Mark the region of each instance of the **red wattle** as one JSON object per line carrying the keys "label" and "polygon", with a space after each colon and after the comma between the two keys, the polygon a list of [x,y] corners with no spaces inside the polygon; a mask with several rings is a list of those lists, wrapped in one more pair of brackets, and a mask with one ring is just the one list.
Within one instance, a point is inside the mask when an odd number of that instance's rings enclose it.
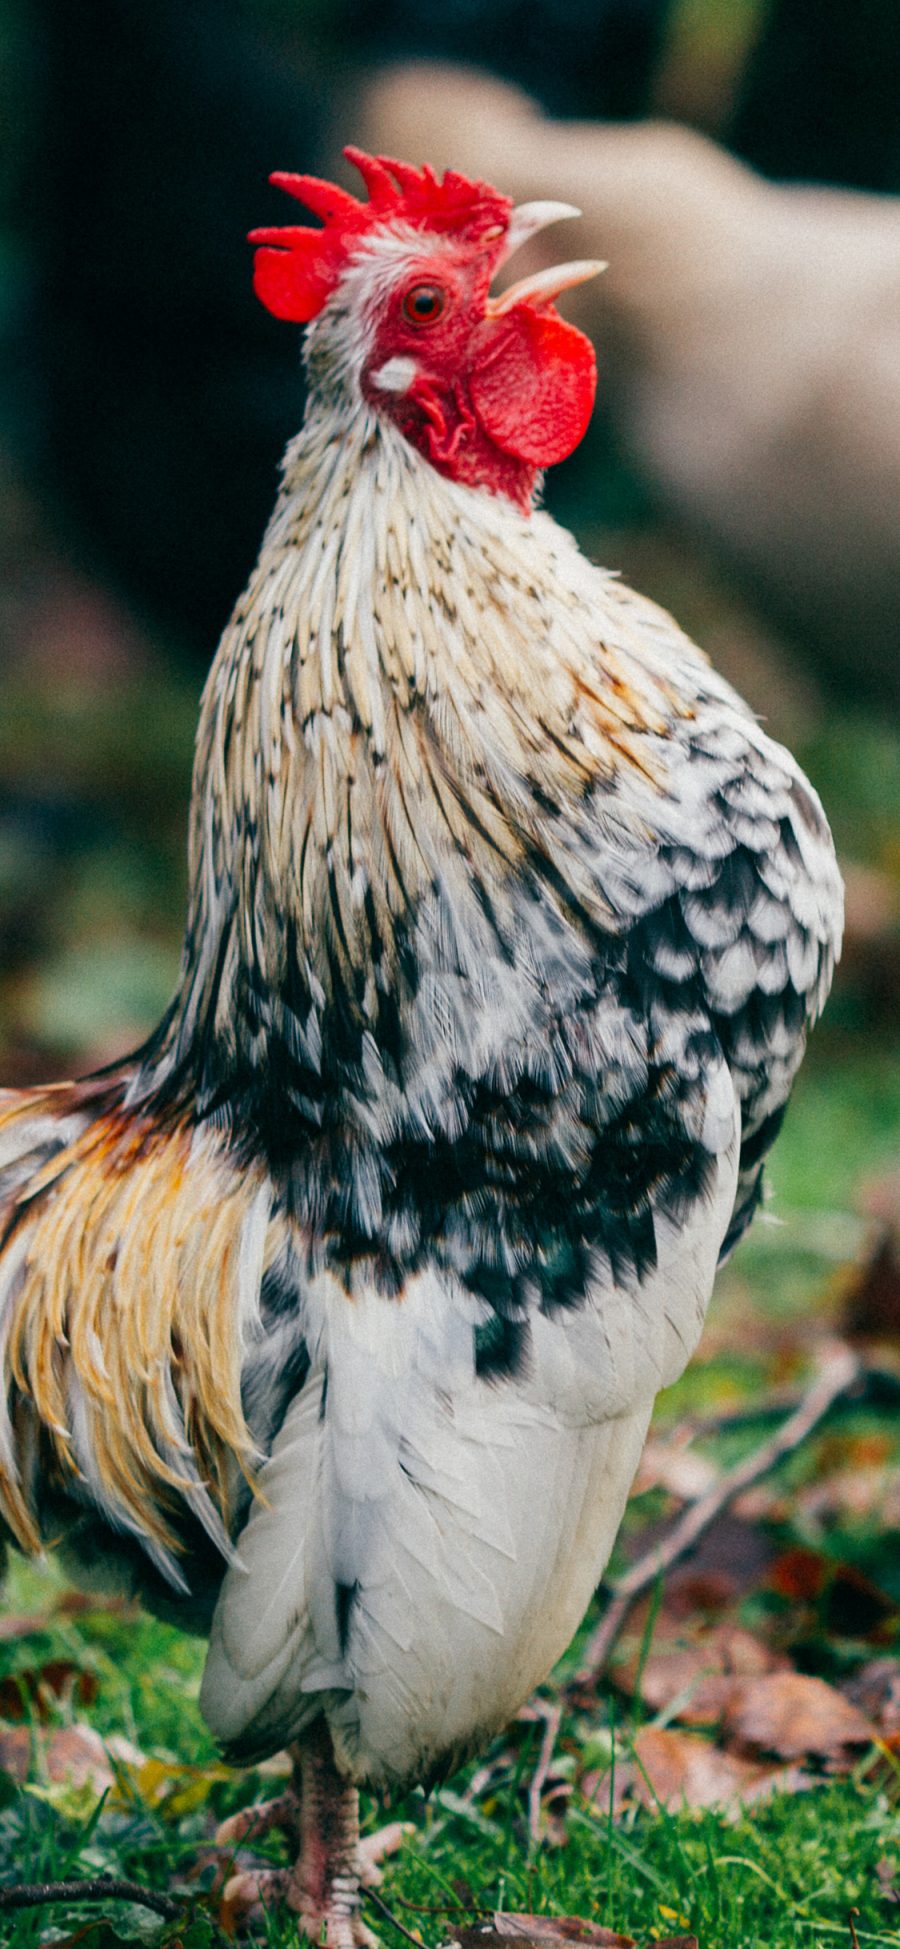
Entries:
{"label": "red wattle", "polygon": [[593,347],[587,337],[551,309],[539,311],[523,303],[487,326],[469,377],[470,399],[483,429],[499,448],[534,467],[543,468],[564,460],[582,440],[590,419],[596,391],[596,366]]}

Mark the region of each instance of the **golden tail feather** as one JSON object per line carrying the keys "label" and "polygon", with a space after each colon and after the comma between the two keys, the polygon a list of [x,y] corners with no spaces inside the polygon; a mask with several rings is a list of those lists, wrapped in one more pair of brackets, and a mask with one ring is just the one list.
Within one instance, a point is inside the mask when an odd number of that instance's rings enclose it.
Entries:
{"label": "golden tail feather", "polygon": [[240,1400],[244,1352],[258,1320],[260,1280],[275,1250],[264,1170],[237,1168],[221,1136],[194,1124],[185,1113],[165,1120],[125,1106],[126,1073],[116,1078],[0,1097],[0,1333],[6,1379],[0,1411],[0,1513],[24,1550],[40,1548],[40,1513],[34,1467],[24,1465],[23,1420],[37,1426],[43,1458],[61,1483],[75,1475],[109,1518],[169,1553],[179,1547],[172,1515],[184,1500],[209,1504],[210,1519],[228,1523],[229,1486],[237,1469],[249,1476],[256,1458]]}

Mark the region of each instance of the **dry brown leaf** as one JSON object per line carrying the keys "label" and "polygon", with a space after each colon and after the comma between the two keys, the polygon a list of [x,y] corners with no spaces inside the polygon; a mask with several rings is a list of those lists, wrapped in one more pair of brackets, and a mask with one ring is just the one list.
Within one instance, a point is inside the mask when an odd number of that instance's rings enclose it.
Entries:
{"label": "dry brown leaf", "polygon": [[[798,1790],[812,1783],[797,1768],[770,1768],[726,1751],[695,1734],[667,1728],[645,1727],[636,1734],[633,1744],[634,1757],[617,1764],[613,1792],[613,1810],[617,1813],[628,1799],[653,1809],[660,1805],[669,1810],[715,1806],[735,1816],[743,1805],[761,1798],[780,1787]],[[583,1792],[596,1804],[607,1804],[609,1793],[609,1773],[592,1775],[583,1782]]]}
{"label": "dry brown leaf", "polygon": [[31,1716],[47,1719],[52,1701],[70,1695],[80,1705],[92,1705],[97,1693],[96,1676],[67,1659],[51,1659],[38,1668],[28,1667],[0,1681],[0,1716],[5,1719],[20,1719]]}
{"label": "dry brown leaf", "polygon": [[550,1949],[562,1944],[584,1943],[598,1949],[636,1949],[634,1939],[577,1917],[533,1915],[499,1911],[493,1915],[491,1924],[468,1926],[454,1931],[451,1942],[459,1945],[459,1949],[496,1949],[497,1943],[506,1945],[512,1940],[524,1941]]}
{"label": "dry brown leaf", "polygon": [[544,1940],[548,1933],[569,1942],[585,1942],[610,1946],[631,1944],[633,1939],[578,1916],[551,1916],[502,1911],[496,1911],[493,1916],[493,1927],[500,1936],[526,1939],[530,1941]]}
{"label": "dry brown leaf", "polygon": [[758,1779],[758,1768],[723,1751],[705,1739],[671,1729],[646,1727],[635,1737],[634,1748],[640,1771],[636,1796],[650,1807],[659,1801],[668,1808],[678,1808],[683,1802],[695,1807],[729,1803],[739,1797],[742,1788],[750,1788]]}
{"label": "dry brown leaf", "polygon": [[857,1707],[823,1680],[787,1670],[738,1681],[724,1713],[723,1732],[739,1752],[747,1754],[773,1754],[788,1760],[806,1756],[833,1762],[852,1763],[853,1750],[870,1744],[877,1735],[875,1728]]}
{"label": "dry brown leaf", "polygon": [[99,1795],[112,1785],[115,1777],[111,1757],[131,1764],[140,1763],[143,1756],[126,1739],[114,1737],[105,1744],[89,1725],[75,1724],[50,1731],[21,1725],[0,1725],[0,1767],[21,1784],[31,1776],[40,1777],[44,1773],[54,1785],[69,1782],[77,1787],[88,1783]]}
{"label": "dry brown leaf", "polygon": [[692,1725],[720,1719],[738,1679],[786,1668],[788,1661],[742,1627],[726,1623],[691,1628],[663,1610],[658,1621],[651,1650],[640,1671],[640,1642],[635,1642],[629,1656],[609,1673],[620,1688],[633,1695],[640,1681],[641,1698],[654,1712],[670,1707],[679,1699],[676,1717]]}

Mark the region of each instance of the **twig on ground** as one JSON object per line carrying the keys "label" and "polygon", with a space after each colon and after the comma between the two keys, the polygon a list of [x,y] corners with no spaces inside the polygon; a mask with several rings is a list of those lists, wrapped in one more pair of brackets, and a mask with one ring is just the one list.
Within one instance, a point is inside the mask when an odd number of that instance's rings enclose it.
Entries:
{"label": "twig on ground", "polygon": [[541,1797],[551,1765],[561,1719],[561,1706],[537,1698],[531,1702],[546,1720],[538,1760],[530,1782],[528,1794],[528,1809],[529,1831],[532,1843],[537,1846],[541,1838]]}
{"label": "twig on ground", "polygon": [[[759,1402],[735,1404],[701,1417],[685,1416],[663,1439],[677,1441],[679,1437],[686,1438],[686,1446],[722,1432],[754,1424],[783,1412],[793,1411],[803,1405],[806,1397],[795,1389],[774,1390]],[[900,1392],[900,1382],[889,1368],[879,1369],[875,1363],[868,1363],[860,1369],[857,1386],[853,1390],[852,1407],[879,1401],[885,1392],[891,1400]],[[839,1406],[841,1401],[837,1398],[834,1405]]]}
{"label": "twig on ground", "polygon": [[174,1919],[183,1911],[183,1905],[167,1896],[149,1891],[132,1881],[101,1875],[91,1879],[0,1886],[0,1911],[65,1902],[71,1904],[108,1900],[128,1901],[152,1910],[165,1919]]}
{"label": "twig on ground", "polygon": [[[395,1929],[418,1949],[422,1949],[421,1939],[407,1928],[398,1920],[382,1897],[369,1887],[364,1887],[362,1892],[364,1896]],[[424,1912],[443,1913],[442,1910]]]}
{"label": "twig on ground", "polygon": [[820,1362],[818,1376],[796,1408],[772,1435],[686,1509],[667,1536],[641,1557],[612,1587],[610,1601],[599,1625],[589,1640],[581,1664],[568,1689],[575,1693],[592,1683],[602,1672],[635,1599],[696,1544],[702,1534],[741,1492],[771,1471],[782,1458],[796,1449],[835,1402],[858,1379],[862,1366],[854,1353],[841,1341],[832,1342]]}
{"label": "twig on ground", "polygon": [[795,1389],[778,1389],[757,1402],[734,1403],[703,1416],[687,1416],[662,1438],[668,1440],[681,1436],[693,1441],[705,1439],[720,1432],[754,1424],[779,1414],[792,1412],[803,1403],[804,1396]]}

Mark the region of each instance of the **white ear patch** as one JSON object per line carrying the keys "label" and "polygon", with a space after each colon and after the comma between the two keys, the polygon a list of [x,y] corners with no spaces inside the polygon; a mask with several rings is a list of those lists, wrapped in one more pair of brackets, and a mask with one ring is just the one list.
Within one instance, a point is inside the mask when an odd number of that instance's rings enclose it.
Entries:
{"label": "white ear patch", "polygon": [[391,358],[376,372],[372,374],[372,382],[385,392],[403,393],[407,391],[417,374],[417,364],[411,357],[396,356]]}

